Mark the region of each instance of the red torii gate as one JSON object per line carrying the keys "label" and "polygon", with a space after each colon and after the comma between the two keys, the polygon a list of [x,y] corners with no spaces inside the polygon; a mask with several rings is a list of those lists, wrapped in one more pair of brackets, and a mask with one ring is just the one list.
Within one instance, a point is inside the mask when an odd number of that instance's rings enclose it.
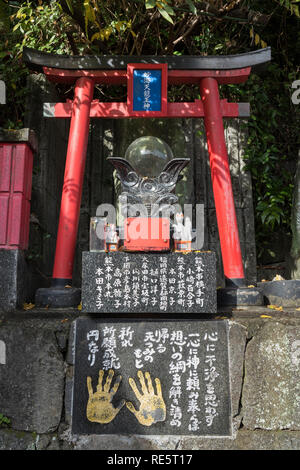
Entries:
{"label": "red torii gate", "polygon": [[[23,60],[31,69],[43,72],[51,82],[74,84],[74,99],[63,103],[45,103],[44,108],[44,116],[48,117],[63,118],[70,117],[71,121],[66,161],[52,282],[53,287],[63,287],[72,282],[73,263],[77,236],[90,118],[187,117],[204,118],[217,220],[226,286],[245,286],[245,278],[240,245],[223,123],[223,117],[248,117],[250,112],[248,103],[231,103],[220,99],[218,88],[220,84],[236,84],[245,82],[252,71],[257,71],[271,60],[271,49],[267,48],[244,54],[224,56],[92,56],[65,56],[43,53],[26,47],[23,52]],[[163,77],[161,90],[162,104],[160,111],[134,111],[132,104],[132,72],[133,68],[161,68]],[[127,102],[105,103],[93,99],[94,85],[98,83],[109,85],[128,84],[128,93]],[[199,84],[201,99],[194,102],[180,103],[167,103],[167,88],[168,84],[176,85],[185,84]]]}

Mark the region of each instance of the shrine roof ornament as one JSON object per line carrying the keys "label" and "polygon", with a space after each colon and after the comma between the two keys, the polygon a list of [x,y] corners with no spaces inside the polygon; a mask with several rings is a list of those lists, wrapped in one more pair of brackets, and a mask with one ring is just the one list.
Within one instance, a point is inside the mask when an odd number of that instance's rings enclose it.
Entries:
{"label": "shrine roof ornament", "polygon": [[271,47],[245,53],[233,55],[203,56],[155,56],[151,55],[147,56],[105,56],[88,55],[82,56],[60,55],[48,53],[25,47],[23,50],[23,61],[30,69],[42,72],[44,67],[69,70],[126,70],[128,64],[135,63],[155,64],[166,63],[169,70],[230,70],[251,67],[253,71],[260,71],[271,59]]}

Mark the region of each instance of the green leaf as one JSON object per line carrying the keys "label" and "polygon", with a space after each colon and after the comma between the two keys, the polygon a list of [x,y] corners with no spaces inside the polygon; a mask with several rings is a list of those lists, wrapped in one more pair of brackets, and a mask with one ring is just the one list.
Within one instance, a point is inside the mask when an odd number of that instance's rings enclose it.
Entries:
{"label": "green leaf", "polygon": [[169,5],[165,5],[164,8],[165,11],[170,15],[175,15],[175,13],[172,7],[168,6]]}
{"label": "green leaf", "polygon": [[72,15],[74,12],[72,4],[72,0],[66,0],[67,5]]}
{"label": "green leaf", "polygon": [[299,11],[299,7],[296,5],[291,5],[291,12],[293,13],[298,17],[300,16]]}
{"label": "green leaf", "polygon": [[10,420],[10,419],[1,413],[0,414],[0,425],[3,424],[9,425],[11,421]]}
{"label": "green leaf", "polygon": [[21,25],[21,23],[17,23],[13,28],[12,30],[13,32],[17,30]]}
{"label": "green leaf", "polygon": [[156,0],[145,0],[145,5],[146,9],[150,9],[155,7],[156,5]]}
{"label": "green leaf", "polygon": [[197,10],[192,0],[186,0],[186,4],[187,3],[189,7],[191,12],[196,15],[197,14]]}
{"label": "green leaf", "polygon": [[162,16],[169,22],[173,24],[174,24],[173,20],[172,19],[169,14],[168,14],[166,10],[159,8],[158,9],[159,11]]}

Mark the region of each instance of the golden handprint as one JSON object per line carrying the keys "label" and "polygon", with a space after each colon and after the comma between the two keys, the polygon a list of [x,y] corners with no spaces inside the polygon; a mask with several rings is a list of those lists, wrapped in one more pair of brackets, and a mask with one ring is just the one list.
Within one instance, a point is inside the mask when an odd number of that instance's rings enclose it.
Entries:
{"label": "golden handprint", "polygon": [[121,374],[116,378],[114,386],[110,389],[111,384],[114,374],[114,370],[110,369],[104,385],[102,385],[104,373],[103,369],[99,371],[99,378],[96,393],[93,392],[91,377],[87,377],[87,386],[89,394],[89,398],[86,412],[88,421],[97,422],[103,424],[107,424],[113,420],[125,403],[125,400],[121,400],[120,404],[116,407],[112,404],[112,400],[118,389],[122,378]]}
{"label": "golden handprint", "polygon": [[[137,372],[141,384],[142,394],[139,391],[133,378],[129,378],[129,383],[136,396],[140,403],[140,407],[139,411],[136,410],[131,402],[126,402],[127,407],[136,417],[140,424],[147,426],[149,426],[160,421],[165,421],[166,417],[166,406],[162,396],[161,384],[159,379],[155,378],[157,394],[155,394],[151,378],[149,372],[145,372],[145,378],[141,370]],[[148,381],[146,386],[145,379]]]}

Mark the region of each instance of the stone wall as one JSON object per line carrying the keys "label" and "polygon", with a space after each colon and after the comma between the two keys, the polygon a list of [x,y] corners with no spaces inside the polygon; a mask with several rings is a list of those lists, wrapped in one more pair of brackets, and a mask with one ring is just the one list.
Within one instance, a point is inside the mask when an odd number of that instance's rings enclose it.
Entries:
{"label": "stone wall", "polygon": [[[72,435],[70,428],[71,418],[70,413],[73,370],[72,340],[70,336],[72,321],[83,314],[77,310],[61,310],[35,309],[0,315],[0,449],[35,449],[122,450],[187,450],[210,449],[241,450],[300,450],[300,316],[298,310],[274,311],[262,307],[251,310],[235,311],[231,314],[221,313],[211,317],[230,322],[229,347],[232,410],[233,438],[204,438],[177,436],[128,436]],[[5,424],[5,417],[10,420],[10,424]]]}

